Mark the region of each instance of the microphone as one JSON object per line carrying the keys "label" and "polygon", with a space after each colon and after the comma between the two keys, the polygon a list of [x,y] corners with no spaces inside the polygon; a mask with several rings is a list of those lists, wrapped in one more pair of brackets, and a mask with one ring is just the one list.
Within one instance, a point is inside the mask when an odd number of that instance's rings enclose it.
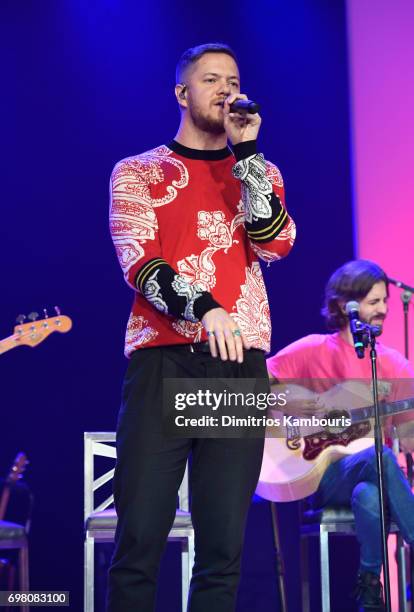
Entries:
{"label": "microphone", "polygon": [[259,112],[260,106],[256,103],[250,100],[242,99],[238,99],[230,105],[230,112],[234,113],[238,112],[251,114],[255,114]]}
{"label": "microphone", "polygon": [[360,321],[359,316],[359,306],[358,302],[354,301],[350,301],[346,303],[345,310],[349,320],[351,334],[352,334],[354,346],[356,353],[359,359],[362,359],[364,356],[364,351],[365,347],[364,340],[364,324]]}

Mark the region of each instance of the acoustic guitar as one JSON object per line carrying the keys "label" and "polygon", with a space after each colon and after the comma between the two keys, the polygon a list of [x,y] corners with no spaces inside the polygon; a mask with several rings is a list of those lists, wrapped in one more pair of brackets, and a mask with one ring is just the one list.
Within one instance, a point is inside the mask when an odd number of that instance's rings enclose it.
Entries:
{"label": "acoustic guitar", "polygon": [[[368,396],[372,403],[372,396],[367,385],[359,383],[365,390],[356,392],[355,381],[348,381],[339,386],[341,391],[336,392],[335,388],[318,397],[326,396],[334,402],[341,405],[340,409],[329,410],[325,415],[318,414],[317,420],[322,423],[325,416],[330,424],[325,427],[305,423],[304,417],[295,418],[274,410],[267,415],[276,425],[267,427],[262,466],[256,493],[266,499],[278,502],[284,502],[300,500],[315,492],[328,466],[346,455],[353,454],[374,445],[374,406],[365,404]],[[382,401],[380,405],[380,414],[382,418],[409,411],[414,411],[414,397],[389,403]],[[347,411],[341,407],[346,403],[341,395],[345,394],[345,398],[359,398],[358,402],[352,401],[353,407]],[[302,388],[304,399],[308,401],[315,398],[314,392]]]}

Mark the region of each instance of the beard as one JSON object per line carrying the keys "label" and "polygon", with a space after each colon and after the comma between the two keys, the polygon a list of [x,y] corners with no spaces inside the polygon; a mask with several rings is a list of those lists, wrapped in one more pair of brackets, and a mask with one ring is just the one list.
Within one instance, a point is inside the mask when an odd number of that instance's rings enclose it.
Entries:
{"label": "beard", "polygon": [[222,135],[225,131],[222,117],[218,118],[210,117],[202,114],[198,107],[193,106],[190,104],[188,108],[191,118],[195,126],[201,130],[208,133],[216,135]]}
{"label": "beard", "polygon": [[377,315],[377,316],[372,317],[368,320],[364,321],[367,323],[378,330],[378,333],[376,333],[376,337],[382,334],[383,330],[383,325],[385,320],[384,316]]}

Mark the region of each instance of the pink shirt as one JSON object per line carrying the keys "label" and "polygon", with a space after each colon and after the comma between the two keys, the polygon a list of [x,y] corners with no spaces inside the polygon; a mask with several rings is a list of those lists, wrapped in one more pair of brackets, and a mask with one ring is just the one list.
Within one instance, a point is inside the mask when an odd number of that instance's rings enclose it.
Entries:
{"label": "pink shirt", "polygon": [[[371,379],[371,363],[368,349],[363,360],[357,358],[354,347],[343,340],[339,333],[332,334],[311,334],[292,343],[267,360],[267,368],[275,378],[334,378],[341,379],[364,378]],[[383,379],[414,378],[414,370],[406,359],[396,350],[377,342],[378,367],[378,377]]]}
{"label": "pink shirt", "polygon": [[[363,360],[357,358],[354,347],[349,344],[337,333],[332,334],[311,334],[292,343],[267,360],[267,367],[272,376],[279,380],[292,379],[333,379],[332,384],[345,380],[358,378],[371,381],[371,362],[368,349]],[[408,361],[396,350],[377,342],[377,364],[378,376],[380,380],[388,379],[394,380],[389,400],[402,399],[407,397],[414,396],[414,370]],[[403,423],[413,416],[412,413],[395,417],[394,422]],[[412,379],[405,385],[395,383],[395,379]]]}

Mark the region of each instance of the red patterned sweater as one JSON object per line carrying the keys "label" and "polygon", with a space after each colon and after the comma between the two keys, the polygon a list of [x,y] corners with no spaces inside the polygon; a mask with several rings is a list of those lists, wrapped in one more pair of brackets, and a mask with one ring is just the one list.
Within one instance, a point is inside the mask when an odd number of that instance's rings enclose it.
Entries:
{"label": "red patterned sweater", "polygon": [[207,340],[201,319],[209,309],[220,305],[229,313],[253,347],[270,351],[271,325],[267,296],[258,257],[267,262],[278,260],[290,251],[295,235],[295,225],[285,210],[283,182],[279,170],[256,153],[256,143],[252,141],[235,146],[232,153],[228,148],[212,151],[193,150],[173,141],[145,153],[122,160],[115,166],[111,178],[110,228],[117,254],[127,282],[135,291],[132,309],[127,326],[125,352],[128,357],[137,348],[194,343]]}

